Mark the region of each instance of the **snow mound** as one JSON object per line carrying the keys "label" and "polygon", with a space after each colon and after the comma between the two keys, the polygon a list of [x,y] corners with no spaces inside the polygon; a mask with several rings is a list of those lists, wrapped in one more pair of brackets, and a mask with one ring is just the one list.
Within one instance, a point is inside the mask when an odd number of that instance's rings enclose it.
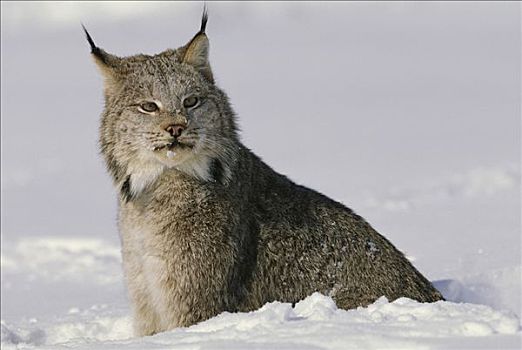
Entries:
{"label": "snow mound", "polygon": [[522,308],[522,301],[520,297],[521,286],[522,266],[515,266],[485,271],[479,274],[472,274],[456,279],[449,279],[434,281],[434,286],[442,293],[446,300],[457,302],[463,302],[487,305],[497,309],[509,310],[520,317]]}
{"label": "snow mound", "polygon": [[350,310],[338,309],[331,298],[317,292],[293,306],[288,303],[272,302],[255,311],[247,313],[223,313],[211,319],[191,327],[177,329],[150,337],[132,338],[131,323],[129,316],[116,314],[106,306],[81,311],[76,309],[70,310],[68,315],[48,323],[33,321],[21,327],[13,327],[2,322],[2,349],[36,348],[53,349],[72,347],[76,349],[111,349],[123,346],[135,349],[160,348],[205,349],[306,349],[387,348],[409,349],[451,347],[467,344],[465,346],[502,344],[517,347],[521,339],[519,320],[512,314],[495,310],[487,306],[452,302],[421,303],[403,297],[390,303],[384,296],[367,307]]}
{"label": "snow mound", "polygon": [[23,348],[27,346],[41,348],[64,346],[79,344],[100,344],[106,342],[131,338],[132,332],[131,317],[111,309],[106,305],[95,305],[83,311],[72,307],[66,315],[44,320],[30,319],[21,325],[15,326],[2,321],[1,345],[2,349],[17,348]]}
{"label": "snow mound", "polygon": [[99,284],[112,283],[121,279],[121,255],[120,248],[101,239],[75,238],[47,237],[43,238],[22,238],[13,245],[2,249],[1,264],[3,274],[25,274],[28,279],[42,278],[48,281],[83,281],[87,280]]}

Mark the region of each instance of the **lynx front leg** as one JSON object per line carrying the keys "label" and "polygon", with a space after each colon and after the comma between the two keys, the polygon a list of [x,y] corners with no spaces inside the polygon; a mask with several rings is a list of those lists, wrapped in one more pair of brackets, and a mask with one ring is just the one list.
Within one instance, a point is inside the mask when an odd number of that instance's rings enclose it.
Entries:
{"label": "lynx front leg", "polygon": [[150,293],[147,287],[147,282],[142,268],[135,259],[129,259],[129,256],[124,255],[124,266],[129,296],[133,313],[133,328],[135,336],[145,336],[154,334],[162,330],[160,319],[154,307]]}
{"label": "lynx front leg", "polygon": [[169,290],[170,297],[166,297],[167,302],[164,306],[165,310],[161,315],[162,325],[165,330],[172,329],[179,327],[188,327],[213,317],[227,310],[223,297],[224,292],[207,290],[206,292],[199,291],[191,289],[177,293],[172,290]]}
{"label": "lynx front leg", "polygon": [[144,261],[144,272],[147,279],[147,285],[154,308],[161,323],[161,330],[167,330],[179,327],[187,327],[210,318],[229,309],[232,293],[228,289],[227,277],[229,274],[226,262],[216,257],[210,256],[206,262],[203,258],[179,260],[175,263],[171,263],[166,259],[149,256]]}
{"label": "lynx front leg", "polygon": [[131,296],[133,304],[132,306],[133,310],[133,331],[135,336],[147,336],[152,335],[162,330],[161,324],[159,318],[157,314],[148,301],[144,295],[137,293],[135,295]]}

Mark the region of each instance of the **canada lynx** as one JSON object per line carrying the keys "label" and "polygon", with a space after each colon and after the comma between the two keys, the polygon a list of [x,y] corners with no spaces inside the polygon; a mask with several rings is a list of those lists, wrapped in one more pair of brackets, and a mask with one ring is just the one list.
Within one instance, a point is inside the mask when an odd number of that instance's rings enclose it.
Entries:
{"label": "canada lynx", "polygon": [[209,44],[205,31],[207,17],[204,11],[200,31],[184,46],[152,56],[142,54],[123,58],[112,55],[97,47],[86,31],[93,56],[105,79],[105,104],[100,127],[102,152],[108,169],[119,192],[119,220],[124,270],[134,313],[135,335],[148,335],[181,326],[188,326],[225,312],[254,310],[271,301],[297,302],[315,291],[330,295],[339,307],[347,309],[367,305],[383,295],[391,300],[407,297],[426,302],[441,300],[442,296],[389,241],[379,234],[362,218],[341,204],[315,191],[299,185],[273,170],[240,142],[234,114],[224,92],[215,85],[208,58]]}

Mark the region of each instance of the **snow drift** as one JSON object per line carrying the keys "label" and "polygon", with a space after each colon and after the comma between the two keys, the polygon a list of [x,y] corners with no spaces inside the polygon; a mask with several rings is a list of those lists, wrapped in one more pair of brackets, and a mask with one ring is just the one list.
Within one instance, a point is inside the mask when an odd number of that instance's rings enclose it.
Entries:
{"label": "snow drift", "polygon": [[367,307],[348,311],[337,309],[331,298],[315,293],[297,304],[292,308],[291,304],[275,302],[267,304],[258,310],[250,313],[223,313],[207,321],[188,328],[182,328],[148,337],[132,338],[129,316],[113,315],[106,307],[83,310],[72,309],[69,314],[47,323],[33,320],[22,327],[15,327],[2,323],[2,349],[13,349],[34,346],[43,349],[64,349],[74,345],[74,349],[112,349],[120,347],[140,349],[181,349],[327,349],[372,348],[393,349],[446,348],[464,344],[471,347],[488,345],[492,347],[500,343],[515,345],[520,336],[519,320],[512,314],[496,311],[487,306],[446,302],[419,303],[410,299],[402,298],[390,303],[383,297]]}

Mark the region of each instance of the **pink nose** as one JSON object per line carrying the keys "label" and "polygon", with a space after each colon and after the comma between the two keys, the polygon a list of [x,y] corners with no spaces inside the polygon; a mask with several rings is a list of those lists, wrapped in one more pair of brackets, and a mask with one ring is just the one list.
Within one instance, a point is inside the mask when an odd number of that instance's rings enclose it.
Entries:
{"label": "pink nose", "polygon": [[176,138],[180,136],[185,129],[185,126],[177,124],[173,124],[166,127],[165,130],[170,133],[170,135]]}

